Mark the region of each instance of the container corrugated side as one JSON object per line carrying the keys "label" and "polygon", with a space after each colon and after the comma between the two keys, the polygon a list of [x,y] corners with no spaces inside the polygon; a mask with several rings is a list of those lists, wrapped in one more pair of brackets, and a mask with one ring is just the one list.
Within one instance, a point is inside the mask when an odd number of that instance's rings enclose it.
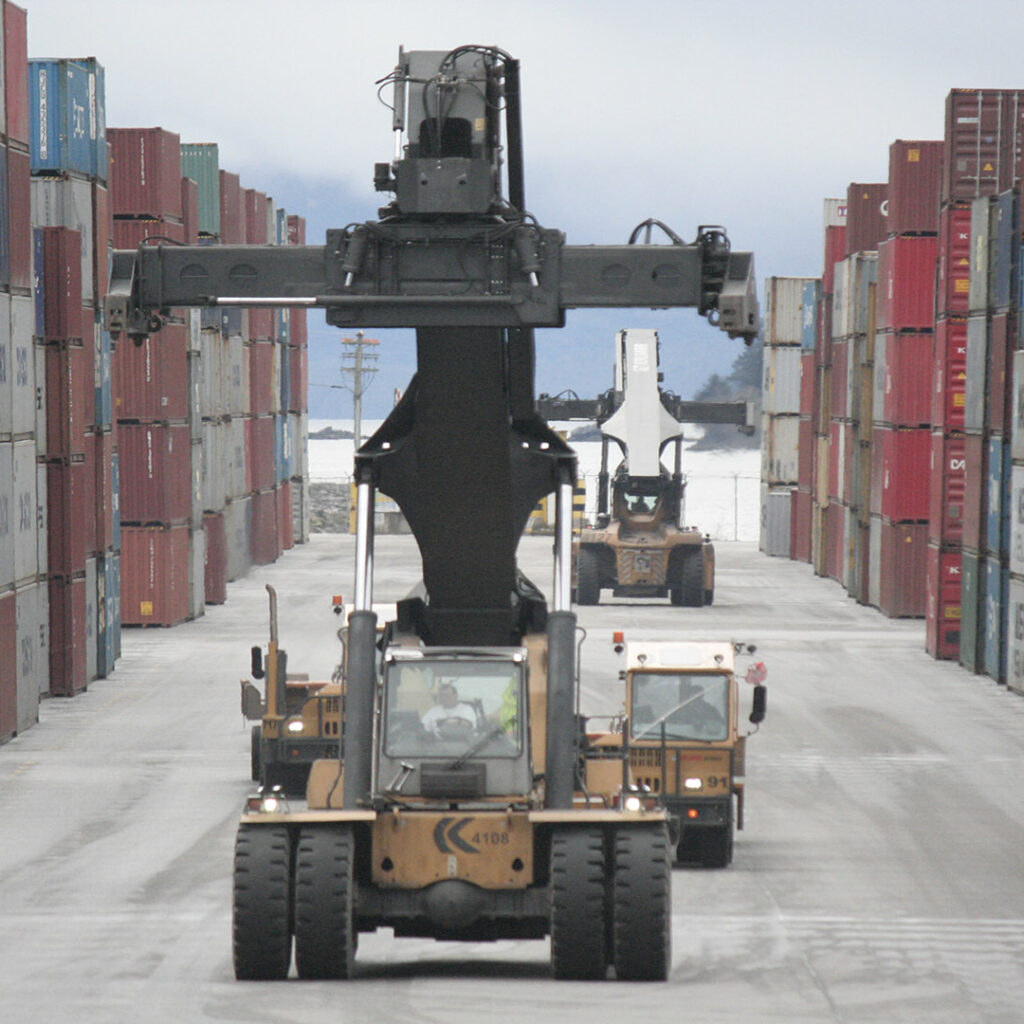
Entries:
{"label": "container corrugated side", "polygon": [[10,738],[17,732],[17,676],[16,672],[17,642],[16,605],[14,591],[0,592],[0,743]]}
{"label": "container corrugated side", "polygon": [[310,515],[309,482],[308,477],[304,478],[293,478],[291,482],[292,486],[292,517],[296,543],[308,543],[310,533]]}
{"label": "container corrugated side", "polygon": [[46,425],[43,451],[47,458],[64,459],[84,455],[84,444],[86,399],[85,352],[82,344],[50,343],[43,348],[46,395]]}
{"label": "container corrugated side", "polygon": [[966,456],[964,434],[933,431],[931,439],[931,452],[928,496],[930,533],[928,540],[946,544],[960,544],[962,535],[965,496]]}
{"label": "container corrugated side", "polygon": [[907,330],[933,329],[935,320],[935,288],[938,239],[930,236],[907,236],[887,239],[879,245],[876,320],[878,329]]}
{"label": "container corrugated side", "polygon": [[1009,446],[1001,436],[989,436],[986,440],[985,470],[986,480],[986,492],[984,538],[984,550],[987,555],[1002,558],[1008,558],[1010,545],[1009,539],[1011,488],[1012,473]]}
{"label": "container corrugated side", "polygon": [[204,455],[201,466],[202,505],[205,512],[219,512],[223,510],[227,496],[228,444],[229,427],[226,422],[206,420],[202,425],[202,447]]}
{"label": "container corrugated side", "polygon": [[157,335],[147,336],[140,345],[122,344],[117,346],[114,357],[118,363],[115,375],[118,385],[118,394],[114,396],[114,408],[117,419],[141,422],[178,421],[187,419],[189,405],[187,342],[187,332],[184,324],[167,324]]}
{"label": "container corrugated side", "polygon": [[28,155],[10,147],[7,152],[7,179],[9,248],[8,280],[12,288],[30,288],[32,284],[32,222],[30,218],[30,169]]}
{"label": "container corrugated side", "polygon": [[189,530],[189,565],[188,588],[188,617],[192,620],[204,615],[205,601],[205,582],[206,536],[201,524],[197,529]]}
{"label": "container corrugated side", "polygon": [[247,482],[246,433],[246,418],[235,417],[226,421],[225,462],[226,473],[225,486],[226,497],[230,499],[241,498],[251,490]]}
{"label": "container corrugated side", "polygon": [[36,324],[42,324],[38,334],[47,341],[83,340],[85,320],[82,303],[83,294],[81,253],[82,237],[78,231],[63,227],[37,228],[41,249],[41,282],[44,286],[45,302],[42,310],[36,309]]}
{"label": "container corrugated side", "polygon": [[1016,299],[1019,287],[1017,281],[1019,272],[1018,263],[1020,242],[1018,220],[1018,196],[1016,190],[999,194],[990,208],[989,296],[993,307],[998,310],[1007,309]]}
{"label": "container corrugated side", "polygon": [[34,582],[15,591],[17,643],[17,728],[20,733],[37,722],[39,701],[43,684],[48,688],[49,667],[48,662],[48,608],[47,587],[45,582]]}
{"label": "container corrugated side", "polygon": [[39,572],[39,559],[37,479],[35,442],[33,438],[14,442],[12,448],[13,515],[14,531],[14,579],[17,584],[35,580]]}
{"label": "container corrugated side", "polygon": [[986,557],[983,562],[984,627],[981,646],[982,661],[980,667],[984,673],[998,682],[1004,682],[1006,677],[1006,641],[1008,630],[1009,592],[1009,573],[998,558]]}
{"label": "container corrugated side", "polygon": [[941,196],[943,202],[970,200],[983,195],[994,195],[1014,185],[1019,175],[1021,120],[1012,116],[1013,107],[1020,105],[1024,92],[1013,90],[952,89],[946,98],[945,147]]}
{"label": "container corrugated side", "polygon": [[266,490],[251,494],[250,547],[252,563],[256,565],[269,564],[277,559],[281,553],[277,515],[277,490]]}
{"label": "container corrugated side", "polygon": [[9,287],[10,281],[10,227],[11,205],[9,199],[7,149],[0,141],[0,286]]}
{"label": "container corrugated side", "polygon": [[23,146],[29,146],[30,127],[28,85],[27,13],[25,9],[5,0],[3,7],[3,77],[5,116],[2,129],[8,138],[16,141]]}
{"label": "container corrugated side", "polygon": [[1013,462],[1010,472],[1010,488],[1009,559],[1010,572],[1024,577],[1024,465]]}
{"label": "container corrugated side", "polygon": [[178,221],[182,220],[180,136],[157,126],[153,128],[110,128],[108,134],[111,146],[110,196],[114,215],[170,217]]}
{"label": "container corrugated side", "polygon": [[180,181],[180,188],[183,224],[186,244],[193,245],[198,244],[199,234],[199,184],[189,177],[182,177]]}
{"label": "container corrugated side", "polygon": [[771,488],[766,484],[762,484],[761,508],[760,549],[769,556],[789,558],[790,552],[790,537],[791,525],[790,521],[792,488]]}
{"label": "container corrugated side", "polygon": [[762,407],[764,411],[774,414],[796,414],[800,413],[801,359],[801,348],[792,345],[780,346],[773,345],[764,347],[764,365],[765,385],[762,397]]}
{"label": "container corrugated side", "polygon": [[888,229],[892,235],[934,233],[938,230],[939,195],[941,186],[944,141],[895,140],[889,147]]}
{"label": "container corrugated side", "polygon": [[962,550],[960,646],[959,657],[960,664],[972,672],[978,672],[981,658],[980,644],[983,633],[984,599],[982,572],[982,561],[977,552],[966,548]]}
{"label": "container corrugated side", "polygon": [[987,311],[989,306],[989,239],[991,198],[986,196],[975,199],[971,204],[970,229],[970,253],[968,299],[969,312],[978,312]]}
{"label": "container corrugated side", "polygon": [[227,597],[227,540],[225,528],[225,517],[223,512],[209,512],[204,515],[204,529],[206,537],[204,575],[204,588],[205,602],[209,604],[223,604]]}
{"label": "container corrugated side", "polygon": [[888,235],[887,201],[888,182],[867,184],[861,183],[851,183],[848,187],[847,195],[846,240],[846,255],[876,250],[878,243]]}
{"label": "container corrugated side", "polygon": [[188,520],[191,506],[191,440],[187,424],[135,424],[121,423],[118,430],[120,485],[120,510],[122,522],[145,523],[171,523]]}
{"label": "container corrugated side", "polygon": [[296,412],[301,412],[308,409],[308,348],[304,346],[290,346],[288,353],[291,365],[290,370],[290,394],[289,411]]}
{"label": "container corrugated side", "polygon": [[961,595],[961,554],[959,549],[949,549],[930,542],[926,557],[926,631],[925,646],[928,653],[939,659],[953,659],[958,657],[960,641]]}
{"label": "container corrugated side", "polygon": [[1017,330],[1017,314],[1013,312],[994,313],[990,322],[987,371],[988,389],[985,426],[990,432],[1008,433],[1011,427],[1012,385],[1012,358]]}
{"label": "container corrugated side", "polygon": [[281,551],[289,550],[295,546],[295,533],[294,512],[292,494],[292,486],[290,481],[283,481],[276,492],[277,501],[278,546]]}
{"label": "container corrugated side", "polygon": [[224,512],[227,553],[226,570],[227,581],[232,581],[245,576],[251,567],[250,535],[251,509],[250,500],[248,496],[231,499],[227,504]]}
{"label": "container corrugated side", "polygon": [[11,430],[14,436],[34,434],[36,419],[36,394],[35,359],[33,333],[35,317],[32,296],[15,294],[10,297],[10,320],[9,327],[11,364],[9,370],[11,389],[9,394],[12,410]]}
{"label": "container corrugated side", "polygon": [[927,520],[929,515],[929,494],[931,439],[928,429],[876,427],[872,432],[872,474],[871,513],[880,515],[893,522]]}
{"label": "container corrugated side", "polygon": [[12,587],[15,580],[15,542],[14,538],[17,510],[14,482],[14,444],[9,440],[0,440],[0,592]]}
{"label": "container corrugated side", "polygon": [[1015,693],[1024,695],[1024,624],[1024,579],[1011,575],[1008,580],[1007,597],[1007,611],[1008,627],[1006,641],[1006,685]]}
{"label": "container corrugated side", "polygon": [[123,625],[148,625],[171,626],[188,618],[189,526],[183,524],[175,526],[126,526],[122,527],[121,576],[122,593],[121,612]]}
{"label": "container corrugated side", "polygon": [[131,218],[129,219],[115,219],[112,228],[113,245],[117,249],[136,249],[148,239],[152,239],[154,243],[164,241],[185,243],[186,238],[185,227],[183,223],[165,218]]}
{"label": "container corrugated side", "polygon": [[970,315],[967,320],[966,343],[966,362],[964,428],[969,431],[979,431],[983,428],[986,418],[987,384],[986,375],[989,356],[989,319],[986,313]]}
{"label": "container corrugated side", "polygon": [[809,279],[789,277],[768,277],[765,283],[765,313],[764,336],[766,345],[798,345],[801,341],[803,326],[803,307],[804,289]]}
{"label": "container corrugated side", "polygon": [[881,405],[875,404],[875,421],[896,427],[930,427],[932,410],[931,371],[934,355],[934,340],[931,334],[908,333],[904,334],[881,334],[876,336],[875,367],[882,366],[884,380]]}
{"label": "container corrugated side", "polygon": [[97,567],[95,555],[86,559],[85,582],[85,600],[86,604],[85,615],[86,673],[86,679],[90,682],[96,678],[97,672]]}
{"label": "container corrugated side", "polygon": [[926,590],[927,523],[892,523],[882,519],[878,529],[878,540],[880,547],[878,596],[880,610],[889,617],[920,617],[925,614]]}
{"label": "container corrugated side", "polygon": [[238,175],[221,169],[219,173],[220,189],[219,194],[220,204],[220,239],[223,244],[245,244],[245,208]]}
{"label": "container corrugated side", "polygon": [[944,318],[937,321],[935,330],[934,375],[931,420],[934,427],[946,429],[963,429],[964,423],[966,392],[966,318]]}
{"label": "container corrugated side", "polygon": [[217,143],[182,143],[181,148],[181,162],[182,174],[198,184],[198,230],[205,235],[220,236],[220,198],[219,149]]}
{"label": "container corrugated side", "polygon": [[763,429],[765,433],[762,440],[762,446],[767,455],[767,463],[764,478],[770,485],[796,484],[798,474],[799,416],[793,415],[763,416]]}
{"label": "container corrugated side", "polygon": [[969,308],[971,252],[971,208],[946,208],[941,212],[938,257],[938,271],[936,279],[936,310],[947,315],[966,315]]}
{"label": "container corrugated side", "polygon": [[87,179],[66,176],[57,178],[33,178],[31,184],[31,219],[33,225],[41,227],[65,227],[78,232],[81,237],[80,261],[81,267],[81,301],[85,304],[92,305],[94,292],[93,265],[93,249],[94,241],[91,185]]}
{"label": "container corrugated side", "polygon": [[102,308],[104,298],[109,290],[109,277],[112,254],[111,248],[113,223],[110,207],[109,191],[102,184],[93,181],[91,188],[93,211],[93,228],[94,232],[93,255],[93,280],[94,286],[93,303],[97,309]]}
{"label": "container corrugated side", "polygon": [[75,577],[53,576],[48,580],[50,668],[50,693],[55,696],[72,696],[87,688],[85,629],[86,609],[84,563],[82,574]]}

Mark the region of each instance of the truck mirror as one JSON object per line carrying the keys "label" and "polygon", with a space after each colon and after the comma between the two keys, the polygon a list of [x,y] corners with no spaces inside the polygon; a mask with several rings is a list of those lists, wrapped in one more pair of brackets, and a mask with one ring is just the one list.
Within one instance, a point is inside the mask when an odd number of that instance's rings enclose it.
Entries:
{"label": "truck mirror", "polygon": [[258,646],[253,646],[251,650],[251,674],[253,678],[258,679],[264,678],[264,672],[262,654],[262,649]]}
{"label": "truck mirror", "polygon": [[753,697],[752,710],[748,720],[753,724],[758,724],[764,720],[766,712],[766,699],[767,693],[765,685],[755,685],[753,692]]}

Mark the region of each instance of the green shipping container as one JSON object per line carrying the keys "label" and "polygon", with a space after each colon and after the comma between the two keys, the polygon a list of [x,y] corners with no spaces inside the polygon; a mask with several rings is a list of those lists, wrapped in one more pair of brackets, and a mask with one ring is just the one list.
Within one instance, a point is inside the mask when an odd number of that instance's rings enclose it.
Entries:
{"label": "green shipping container", "polygon": [[199,214],[198,231],[203,234],[220,238],[220,205],[219,154],[218,143],[187,143],[181,145],[182,175],[197,181],[199,188]]}
{"label": "green shipping container", "polygon": [[962,550],[961,592],[960,664],[972,672],[980,672],[982,661],[979,650],[979,642],[985,636],[984,611],[984,561],[976,551],[966,549]]}

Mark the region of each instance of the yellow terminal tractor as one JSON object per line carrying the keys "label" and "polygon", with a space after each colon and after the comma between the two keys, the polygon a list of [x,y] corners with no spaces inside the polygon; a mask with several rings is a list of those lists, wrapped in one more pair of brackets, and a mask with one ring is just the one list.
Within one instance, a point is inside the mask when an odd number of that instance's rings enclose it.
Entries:
{"label": "yellow terminal tractor", "polygon": [[655,794],[667,811],[679,862],[697,862],[707,867],[725,867],[732,861],[734,829],[743,829],[745,754],[748,735],[740,726],[741,706],[750,705],[749,722],[757,729],[766,715],[766,669],[763,662],[750,663],[742,679],[752,686],[749,702],[742,692],[736,664],[737,657],[752,658],[756,647],[730,642],[624,642],[621,632],[613,635],[616,651],[625,651],[626,713],[611,734],[593,737],[594,744],[626,756],[632,783],[646,794]]}
{"label": "yellow terminal tractor", "polygon": [[[329,230],[322,246],[151,246],[116,254],[105,311],[109,330],[139,337],[159,330],[166,310],[184,305],[324,307],[328,323],[344,328],[415,327],[417,373],[384,424],[356,453],[355,585],[346,648],[338,746],[311,766],[304,807],[273,790],[253,793],[239,822],[234,860],[233,957],[238,979],[284,979],[293,961],[302,978],[348,978],[359,934],[388,926],[396,935],[468,940],[551,937],[551,963],[557,978],[665,979],[670,966],[671,850],[665,810],[622,785],[625,771],[603,772],[603,789],[585,784],[587,755],[576,718],[576,618],[571,606],[573,453],[536,412],[534,390],[534,328],[563,326],[567,309],[585,307],[694,307],[728,335],[751,341],[759,329],[753,256],[732,251],[724,228],[701,227],[694,243],[573,246],[529,212],[525,200],[518,61],[495,46],[466,45],[447,51],[400,51],[398,64],[380,85],[393,85],[394,160],[375,165],[375,189],[394,194],[376,220]],[[373,509],[377,489],[396,501],[415,535],[422,563],[422,591],[404,601],[379,638],[373,602]],[[516,548],[534,505],[553,492],[557,508],[551,603],[518,571]]]}

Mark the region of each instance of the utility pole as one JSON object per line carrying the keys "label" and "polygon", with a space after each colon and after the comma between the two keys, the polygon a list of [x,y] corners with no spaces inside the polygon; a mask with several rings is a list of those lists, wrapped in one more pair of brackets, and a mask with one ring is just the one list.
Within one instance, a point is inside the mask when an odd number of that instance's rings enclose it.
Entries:
{"label": "utility pole", "polygon": [[356,331],[356,338],[343,338],[341,342],[342,346],[342,363],[340,368],[342,379],[342,387],[353,393],[354,428],[354,446],[357,451],[361,444],[361,417],[362,395],[369,385],[371,376],[377,372],[377,368],[365,364],[376,362],[378,354],[364,351],[367,346],[378,346],[379,340],[365,338],[362,331]]}

